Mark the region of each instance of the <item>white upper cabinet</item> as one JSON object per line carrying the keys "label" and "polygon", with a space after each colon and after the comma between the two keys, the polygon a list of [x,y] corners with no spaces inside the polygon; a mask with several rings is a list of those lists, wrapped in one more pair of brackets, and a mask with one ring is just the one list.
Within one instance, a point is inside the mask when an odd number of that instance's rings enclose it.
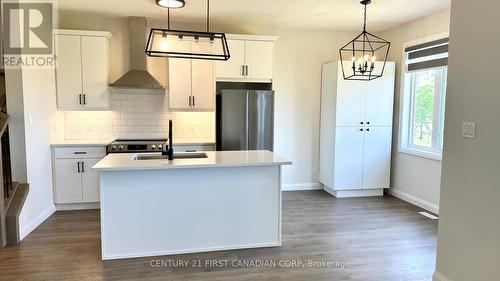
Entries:
{"label": "white upper cabinet", "polygon": [[240,79],[244,78],[245,52],[245,41],[241,40],[232,40],[228,39],[228,47],[230,52],[230,56],[229,60],[217,62],[216,67],[216,74],[217,78],[221,78]]}
{"label": "white upper cabinet", "polygon": [[274,42],[260,41],[245,41],[245,52],[246,78],[261,80],[272,80],[273,76],[273,62]]}
{"label": "white upper cabinet", "polygon": [[348,80],[344,80],[341,72],[339,72],[338,80],[338,89],[342,89],[337,92],[337,104],[336,108],[337,112],[337,126],[358,126],[363,125],[365,110],[366,83],[364,82]]}
{"label": "white upper cabinet", "polygon": [[58,108],[70,108],[81,107],[80,101],[82,90],[82,83],[81,50],[80,46],[81,38],[80,36],[63,35],[55,35],[55,46],[57,54],[56,57],[56,72],[57,98]]}
{"label": "white upper cabinet", "polygon": [[[384,74],[383,76],[374,80],[367,82],[365,109],[365,117],[363,121],[370,126],[392,126],[393,116],[394,84],[395,85],[395,63],[387,63],[385,67]],[[382,62],[377,62],[375,67],[382,67]]]}
{"label": "white upper cabinet", "polygon": [[[358,126],[362,125],[377,126],[392,126],[393,114],[394,85],[395,81],[395,64],[389,61],[385,67],[384,74],[382,77],[369,81],[344,80],[341,67],[339,64],[338,76],[337,111],[337,126]],[[377,62],[375,66],[382,67],[383,62]]]}
{"label": "white upper cabinet", "polygon": [[56,72],[56,79],[57,101],[58,108],[62,110],[103,110],[108,109],[109,105],[108,72],[109,72],[109,41],[111,34],[107,32],[101,32],[70,30],[55,30]]}
{"label": "white upper cabinet", "polygon": [[228,35],[228,45],[231,58],[227,61],[218,61],[216,65],[216,76],[218,81],[235,81],[258,82],[271,82],[273,78],[274,44],[278,37],[262,36],[236,35]]}
{"label": "white upper cabinet", "polygon": [[[169,105],[172,110],[195,111],[210,111],[214,109],[215,97],[215,87],[214,62],[209,60],[189,59],[179,59],[171,58],[169,61]],[[209,52],[213,45],[208,42],[192,42],[189,47],[193,51],[198,51]]]}

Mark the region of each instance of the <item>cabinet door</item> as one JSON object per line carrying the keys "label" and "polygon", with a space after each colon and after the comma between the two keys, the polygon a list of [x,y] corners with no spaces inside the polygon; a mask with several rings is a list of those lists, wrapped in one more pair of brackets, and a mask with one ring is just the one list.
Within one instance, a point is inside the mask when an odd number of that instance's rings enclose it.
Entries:
{"label": "cabinet door", "polygon": [[263,80],[272,80],[273,76],[273,54],[274,44],[273,42],[257,41],[245,41],[245,63],[248,68],[248,72],[246,78],[252,79]]}
{"label": "cabinet door", "polygon": [[335,146],[334,182],[334,187],[336,190],[349,189],[361,189],[362,185],[363,175],[362,171],[363,167],[363,132],[361,127],[336,127]]}
{"label": "cabinet door", "polygon": [[79,98],[82,93],[82,64],[81,59],[80,36],[66,35],[55,35],[56,61],[56,74],[57,104],[59,109],[76,109],[81,107]]}
{"label": "cabinet door", "polygon": [[82,67],[83,93],[85,96],[84,106],[90,108],[102,108],[104,109],[109,107],[108,68],[108,40],[103,37],[99,37],[81,36]]}
{"label": "cabinet door", "polygon": [[[215,92],[214,62],[209,60],[198,60],[194,59],[191,63],[192,78],[191,85],[193,100],[193,107],[197,109],[205,109],[210,110],[214,108]],[[191,45],[193,52],[212,52],[212,44],[209,42],[193,42]]]}
{"label": "cabinet door", "polygon": [[183,59],[169,58],[169,100],[170,108],[175,109],[187,109],[191,108],[189,102],[192,91],[191,86],[191,60],[187,59]]}
{"label": "cabinet door", "polygon": [[82,173],[83,179],[82,178],[83,194],[83,202],[89,203],[94,202],[99,202],[100,197],[99,196],[100,177],[98,172],[90,169],[102,159],[83,159],[83,164],[84,172]]}
{"label": "cabinet door", "polygon": [[360,126],[362,122],[364,122],[366,87],[366,82],[362,81],[345,80],[342,74],[342,70],[340,69],[338,74],[337,97],[337,104],[336,108],[337,114],[336,118],[337,126]]}
{"label": "cabinet door", "polygon": [[244,78],[243,73],[243,67],[245,64],[245,41],[241,40],[227,40],[230,54],[230,59],[227,61],[218,61],[216,64],[216,74],[217,78],[229,78],[238,79]]}
{"label": "cabinet door", "polygon": [[55,185],[56,189],[55,194],[55,203],[78,203],[82,202],[82,174],[78,172],[78,164],[82,159],[55,159]]}
{"label": "cabinet door", "polygon": [[[365,123],[371,126],[392,126],[393,114],[394,87],[395,79],[395,64],[390,62],[386,64],[383,76],[374,80],[367,82],[365,113]],[[383,62],[377,62],[375,67],[382,67]]]}
{"label": "cabinet door", "polygon": [[363,169],[363,188],[389,188],[390,182],[391,149],[392,127],[372,127],[365,129],[364,137],[364,146]]}

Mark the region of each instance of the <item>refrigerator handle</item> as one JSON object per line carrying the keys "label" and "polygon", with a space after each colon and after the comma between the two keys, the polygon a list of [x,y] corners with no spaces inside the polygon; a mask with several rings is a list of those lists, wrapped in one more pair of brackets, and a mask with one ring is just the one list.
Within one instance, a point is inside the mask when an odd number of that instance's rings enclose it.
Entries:
{"label": "refrigerator handle", "polygon": [[249,137],[250,139],[249,132],[249,96],[250,95],[249,91],[247,91],[246,96],[246,120],[245,124],[246,128],[246,143],[245,145],[247,151],[249,148]]}

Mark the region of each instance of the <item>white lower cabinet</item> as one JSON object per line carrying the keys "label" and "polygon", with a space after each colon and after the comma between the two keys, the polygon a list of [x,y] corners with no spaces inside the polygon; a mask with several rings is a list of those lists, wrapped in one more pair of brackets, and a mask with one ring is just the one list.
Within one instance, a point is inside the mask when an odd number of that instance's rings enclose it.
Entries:
{"label": "white lower cabinet", "polygon": [[54,202],[57,204],[96,203],[99,202],[99,174],[91,169],[91,168],[105,156],[105,148],[90,147],[68,148],[61,148],[55,147],[53,153]]}

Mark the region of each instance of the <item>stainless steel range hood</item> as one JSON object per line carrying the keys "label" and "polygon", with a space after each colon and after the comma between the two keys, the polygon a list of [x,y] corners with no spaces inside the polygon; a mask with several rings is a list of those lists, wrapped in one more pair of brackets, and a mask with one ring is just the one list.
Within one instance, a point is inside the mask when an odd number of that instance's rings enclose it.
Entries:
{"label": "stainless steel range hood", "polygon": [[142,90],[136,92],[147,93],[164,94],[165,90],[164,86],[159,83],[147,70],[147,64],[145,51],[147,28],[146,18],[140,17],[130,17],[128,21],[129,25],[130,67],[130,71],[129,71],[116,81],[110,85],[110,87],[124,89],[135,90],[133,89]]}

